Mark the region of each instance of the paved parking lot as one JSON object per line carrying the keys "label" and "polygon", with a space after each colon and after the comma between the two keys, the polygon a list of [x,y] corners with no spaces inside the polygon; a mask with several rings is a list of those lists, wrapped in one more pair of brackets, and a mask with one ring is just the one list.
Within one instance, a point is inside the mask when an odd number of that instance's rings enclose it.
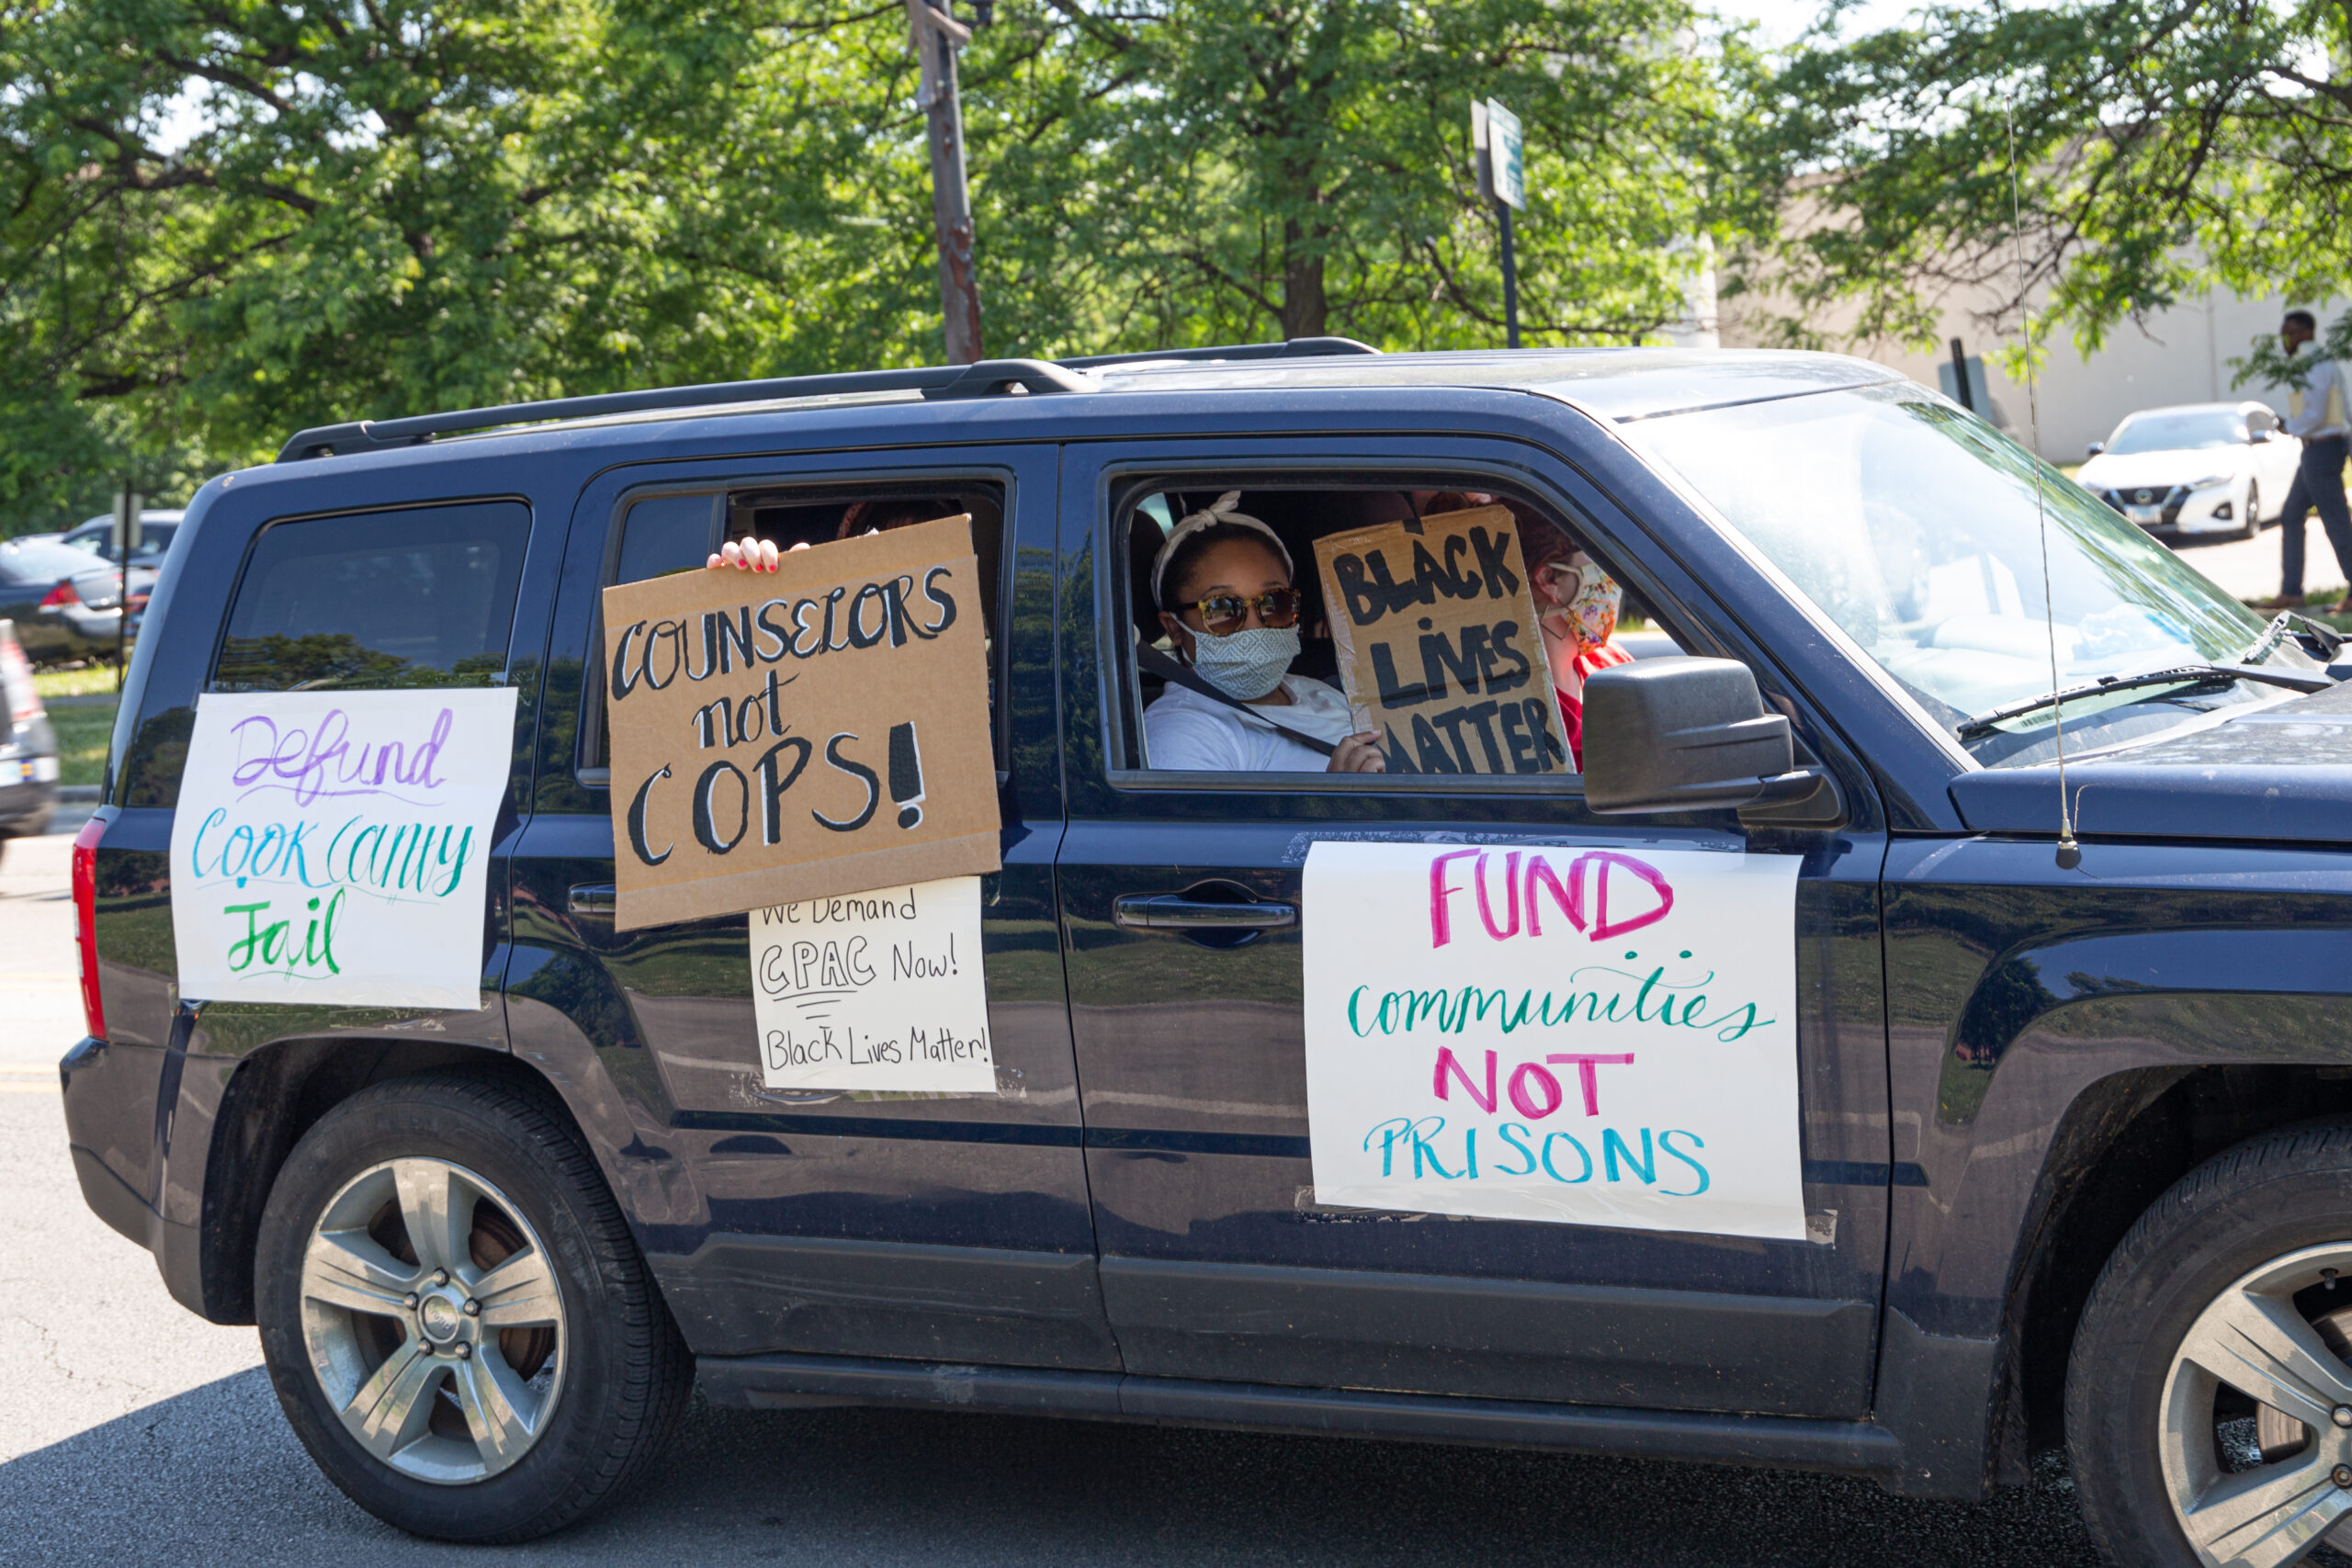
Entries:
{"label": "paved parking lot", "polygon": [[1978,1507],[1905,1502],[1867,1481],[1511,1453],[910,1412],[744,1413],[697,1408],[660,1471],[639,1496],[556,1540],[497,1552],[441,1548],[397,1535],[348,1504],[314,1472],[279,1416],[250,1330],[205,1325],[170,1302],[146,1254],[110,1232],[83,1207],[65,1154],[52,1064],[79,1032],[64,835],[10,844],[0,863],[0,1563],[689,1563],[741,1561],[857,1568],[887,1564],[1610,1564],[1613,1568],[1721,1568],[1731,1564],[2075,1568],[2097,1562],[2078,1526],[2064,1469],[2045,1460],[2032,1486]]}

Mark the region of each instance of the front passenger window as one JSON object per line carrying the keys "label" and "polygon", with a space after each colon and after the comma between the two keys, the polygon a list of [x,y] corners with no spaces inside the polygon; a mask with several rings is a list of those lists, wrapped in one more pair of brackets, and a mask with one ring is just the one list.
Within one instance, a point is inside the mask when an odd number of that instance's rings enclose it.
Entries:
{"label": "front passenger window", "polygon": [[[1655,631],[1585,541],[1536,502],[1436,476],[1399,486],[1291,476],[1221,488],[1214,477],[1134,487],[1114,519],[1124,534],[1132,680],[1125,709],[1133,755],[1149,771],[1234,774],[1564,773],[1580,767],[1582,682],[1597,670],[1679,647]],[[1369,529],[1389,537],[1373,558],[1358,558],[1339,536]],[[1466,533],[1433,553],[1416,545],[1427,525],[1430,539]],[[1341,588],[1336,596],[1317,556],[1322,542]]]}

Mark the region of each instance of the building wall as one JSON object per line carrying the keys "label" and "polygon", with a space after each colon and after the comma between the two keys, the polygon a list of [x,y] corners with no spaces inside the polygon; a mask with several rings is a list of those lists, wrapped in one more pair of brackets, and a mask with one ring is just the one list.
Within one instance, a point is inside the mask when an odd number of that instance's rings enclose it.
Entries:
{"label": "building wall", "polygon": [[[2087,443],[2105,442],[2125,416],[2138,410],[2190,402],[2258,400],[2285,414],[2285,389],[2255,383],[2236,388],[2228,361],[2246,355],[2256,335],[2275,333],[2288,302],[2274,299],[2244,299],[2220,292],[2151,317],[2143,326],[2126,322],[2114,329],[2100,350],[2085,357],[2065,335],[2045,344],[2044,364],[2037,375],[2039,442],[2031,441],[2026,388],[2003,373],[1997,355],[2013,340],[1988,335],[1975,316],[1975,301],[1956,298],[1943,311],[1939,336],[1947,347],[1928,355],[1889,344],[1844,344],[1842,351],[1888,365],[1926,386],[1940,389],[1939,368],[1950,365],[1949,340],[1959,336],[1968,355],[1982,355],[1993,409],[1977,411],[2054,464],[2081,463]],[[1724,310],[1719,320],[1721,346],[1757,346],[1764,334],[1751,312]],[[1835,344],[1841,336],[1835,320],[1812,324]],[[2324,324],[2332,311],[2313,306]],[[1707,303],[1713,305],[1713,277],[1708,278]]]}

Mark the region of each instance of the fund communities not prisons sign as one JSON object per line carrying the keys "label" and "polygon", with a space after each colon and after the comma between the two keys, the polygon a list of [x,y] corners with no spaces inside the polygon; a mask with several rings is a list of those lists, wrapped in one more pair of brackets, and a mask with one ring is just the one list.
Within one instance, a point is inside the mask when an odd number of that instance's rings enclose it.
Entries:
{"label": "fund communities not prisons sign", "polygon": [[1797,857],[1577,847],[1317,843],[1308,852],[1304,888],[1305,1031],[1313,1178],[1317,1201],[1328,1205],[1790,1239],[1804,1237],[1794,979]]}
{"label": "fund communities not prisons sign", "polygon": [[967,515],[786,553],[777,573],[697,570],[606,589],[603,597],[618,929],[630,929],[999,869],[999,828],[979,581]]}
{"label": "fund communities not prisons sign", "polygon": [[1390,773],[1534,773],[1566,771],[1567,756],[1514,515],[1498,504],[1328,536],[1317,541],[1317,558],[1344,689],[1359,731],[1379,731]]}
{"label": "fund communities not prisons sign", "polygon": [[171,907],[181,995],[191,999],[275,1003],[477,1009],[485,952],[488,861],[513,750],[516,691],[487,689],[206,694],[200,697],[174,818],[171,847]]}

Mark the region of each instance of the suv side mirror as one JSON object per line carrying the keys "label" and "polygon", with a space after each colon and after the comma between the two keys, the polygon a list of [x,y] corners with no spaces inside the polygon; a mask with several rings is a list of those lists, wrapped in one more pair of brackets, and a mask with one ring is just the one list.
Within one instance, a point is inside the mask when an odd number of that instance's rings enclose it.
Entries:
{"label": "suv side mirror", "polygon": [[2268,444],[2272,439],[2272,433],[2267,427],[2251,430],[2247,438],[2249,444]]}
{"label": "suv side mirror", "polygon": [[1751,670],[1734,660],[1668,656],[1605,669],[1589,676],[1583,690],[1586,805],[1596,813],[1634,813],[1737,807],[1807,797],[1826,782],[1815,770],[1794,770],[1792,739],[1787,717],[1766,711]]}
{"label": "suv side mirror", "polygon": [[2086,458],[2100,456],[2105,450],[2104,443],[2093,442],[2086,445]]}

